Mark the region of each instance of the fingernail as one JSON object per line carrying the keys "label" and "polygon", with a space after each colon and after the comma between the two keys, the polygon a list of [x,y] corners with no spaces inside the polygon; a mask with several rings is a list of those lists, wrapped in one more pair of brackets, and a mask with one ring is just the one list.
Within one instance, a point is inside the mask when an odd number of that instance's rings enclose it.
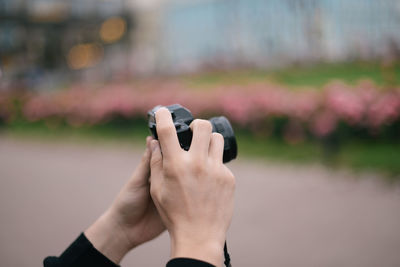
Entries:
{"label": "fingernail", "polygon": [[164,107],[159,107],[155,112],[156,115],[160,110],[165,109],[167,108]]}

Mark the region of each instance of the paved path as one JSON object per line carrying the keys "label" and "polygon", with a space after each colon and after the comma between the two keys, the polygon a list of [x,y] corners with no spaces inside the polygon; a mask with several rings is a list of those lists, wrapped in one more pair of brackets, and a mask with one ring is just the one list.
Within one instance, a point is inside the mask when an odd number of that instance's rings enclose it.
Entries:
{"label": "paved path", "polygon": [[[386,186],[373,174],[365,174],[358,178],[346,172],[332,172],[318,166],[297,167],[267,163],[252,163],[240,159],[230,165],[237,178],[236,208],[228,242],[234,266],[281,266],[310,267],[314,266],[383,267],[400,266],[400,186]],[[0,265],[8,267],[18,266],[41,266],[42,259],[47,255],[57,255],[106,208],[130,174],[139,159],[140,154],[135,147],[116,145],[82,144],[29,141],[0,137]],[[164,234],[159,238],[132,251],[122,262],[122,266],[163,266],[169,257],[168,235]]]}

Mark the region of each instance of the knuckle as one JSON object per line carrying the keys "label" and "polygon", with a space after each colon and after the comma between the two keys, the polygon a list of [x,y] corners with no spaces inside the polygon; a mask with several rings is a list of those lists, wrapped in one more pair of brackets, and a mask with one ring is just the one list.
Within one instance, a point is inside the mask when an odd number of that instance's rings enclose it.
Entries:
{"label": "knuckle", "polygon": [[164,169],[164,173],[165,177],[170,177],[168,178],[173,177],[177,174],[176,173],[175,170],[173,168],[169,167],[169,168],[167,167],[165,168]]}
{"label": "knuckle", "polygon": [[[214,158],[209,157],[208,160],[208,165],[210,170],[219,170],[221,167],[222,163],[220,163],[220,162],[213,159]],[[217,172],[217,174],[220,173],[222,172]]]}
{"label": "knuckle", "polygon": [[215,132],[214,133],[213,131],[212,136],[213,141],[220,143],[220,142],[224,142],[224,136],[223,138],[222,134]]}
{"label": "knuckle", "polygon": [[213,138],[222,140],[223,138],[222,134],[221,134],[217,132],[213,132],[212,135]]}
{"label": "knuckle", "polygon": [[232,175],[233,176],[229,177],[229,181],[231,181],[229,183],[231,187],[231,188],[235,189],[236,187],[236,180],[234,176]]}
{"label": "knuckle", "polygon": [[234,189],[236,186],[236,181],[234,175],[228,170],[229,171],[225,171],[219,176],[221,181],[220,181],[223,185]]}
{"label": "knuckle", "polygon": [[157,193],[157,190],[155,184],[153,183],[155,182],[151,183],[150,188],[150,193],[152,197],[155,197]]}
{"label": "knuckle", "polygon": [[175,177],[179,175],[179,171],[177,165],[175,164],[166,164],[166,166],[164,168],[164,175],[167,177]]}
{"label": "knuckle", "polygon": [[[195,154],[194,152],[192,155],[191,155],[193,159],[192,158],[191,164],[193,164],[193,166],[197,166],[198,165],[202,167],[203,166],[208,163],[208,160],[207,155],[204,155],[200,153]],[[201,167],[197,167],[195,168],[199,168]]]}
{"label": "knuckle", "polygon": [[159,192],[158,188],[155,184],[151,184],[150,189],[150,194],[152,198],[157,200],[159,199],[158,195],[159,197]]}
{"label": "knuckle", "polygon": [[158,135],[165,135],[169,133],[170,131],[170,127],[166,126],[157,126],[156,130]]}
{"label": "knuckle", "polygon": [[150,161],[150,168],[152,168],[159,164],[162,160],[162,157],[157,157],[153,156]]}
{"label": "knuckle", "polygon": [[211,133],[212,129],[212,124],[207,120],[202,120],[202,127],[206,130]]}
{"label": "knuckle", "polygon": [[159,199],[158,197],[158,202],[162,204],[160,205],[168,205],[170,201],[169,200],[168,196],[165,194],[160,194]]}
{"label": "knuckle", "polygon": [[198,161],[192,164],[192,169],[197,176],[200,176],[204,174],[206,170],[205,169],[205,165]]}
{"label": "knuckle", "polygon": [[207,120],[200,119],[196,119],[191,123],[193,123],[193,127],[198,129],[210,131],[211,133],[212,127],[211,123]]}
{"label": "knuckle", "polygon": [[193,126],[198,126],[201,122],[200,123],[201,119],[194,119],[192,122]]}
{"label": "knuckle", "polygon": [[178,178],[182,176],[185,171],[186,166],[191,163],[187,160],[186,157],[182,157],[181,155],[177,155],[174,157],[163,161],[163,172],[166,177],[173,178]]}

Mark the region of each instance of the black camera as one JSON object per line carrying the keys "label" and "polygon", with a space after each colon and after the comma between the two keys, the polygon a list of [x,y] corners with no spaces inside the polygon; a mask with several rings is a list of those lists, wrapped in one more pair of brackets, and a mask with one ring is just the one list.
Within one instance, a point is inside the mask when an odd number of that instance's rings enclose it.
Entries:
{"label": "black camera", "polygon": [[[192,139],[192,134],[191,130],[189,126],[194,119],[190,111],[182,106],[178,104],[174,104],[166,107],[171,113],[181,147],[185,150],[189,150]],[[225,163],[230,161],[236,158],[237,154],[237,146],[236,139],[234,134],[233,129],[228,119],[223,116],[218,117],[214,117],[209,120],[212,125],[212,132],[216,132],[221,134],[224,139],[224,145],[223,162]],[[148,125],[153,137],[158,140],[156,126],[155,113],[161,106],[157,106],[148,112],[149,121]]]}

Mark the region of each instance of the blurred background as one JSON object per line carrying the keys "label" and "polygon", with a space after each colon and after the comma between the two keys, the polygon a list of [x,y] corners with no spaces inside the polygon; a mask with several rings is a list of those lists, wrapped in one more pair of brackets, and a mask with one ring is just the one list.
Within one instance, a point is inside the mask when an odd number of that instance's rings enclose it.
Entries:
{"label": "blurred background", "polygon": [[[400,158],[400,2],[396,0],[117,0],[0,0],[0,196],[3,228],[0,232],[0,262],[6,266],[25,266],[50,254],[57,255],[107,207],[137,162],[148,130],[146,114],[153,106],[179,103],[190,109],[195,117],[204,118],[223,114],[233,123],[239,146],[239,159],[231,165],[239,180],[236,218],[232,226],[232,250],[239,266],[265,266],[268,262],[276,266],[399,266],[400,234],[400,196],[399,192]],[[165,235],[127,258],[124,265],[156,266],[164,264],[168,256],[168,239]],[[14,260],[20,243],[25,244],[27,256]],[[147,258],[155,251],[157,256]]]}

